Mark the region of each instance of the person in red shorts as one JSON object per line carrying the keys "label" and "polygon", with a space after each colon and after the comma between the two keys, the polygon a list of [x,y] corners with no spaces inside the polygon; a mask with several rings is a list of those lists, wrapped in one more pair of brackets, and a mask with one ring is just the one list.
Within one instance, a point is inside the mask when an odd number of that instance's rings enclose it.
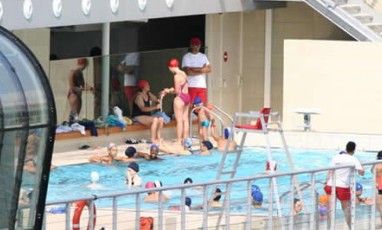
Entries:
{"label": "person in red shorts", "polygon": [[[324,189],[328,197],[329,202],[332,191],[333,186],[335,186],[335,190],[336,196],[338,200],[340,200],[343,211],[349,228],[351,223],[350,206],[351,192],[350,185],[352,174],[352,168],[344,168],[335,170],[335,185],[333,183],[333,171],[329,171]],[[349,165],[354,166],[357,171],[359,175],[363,176],[365,172],[361,164],[358,159],[353,156],[355,152],[356,147],[356,143],[349,141],[346,146],[346,153],[342,154],[335,155],[332,160],[331,166],[342,166]],[[330,209],[330,201],[329,203],[329,211]]]}
{"label": "person in red shorts", "polygon": [[182,69],[186,72],[187,76],[189,90],[188,92],[190,96],[190,101],[193,102],[196,97],[200,97],[203,103],[207,103],[207,91],[206,74],[211,72],[211,67],[208,59],[206,55],[200,52],[202,42],[199,38],[195,37],[190,40],[190,51],[183,56],[182,61]]}

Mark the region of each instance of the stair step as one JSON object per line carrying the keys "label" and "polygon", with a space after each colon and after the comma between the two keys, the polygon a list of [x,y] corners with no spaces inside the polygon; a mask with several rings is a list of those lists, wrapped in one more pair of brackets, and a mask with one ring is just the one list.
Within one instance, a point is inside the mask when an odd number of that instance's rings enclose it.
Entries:
{"label": "stair step", "polygon": [[333,2],[337,5],[343,5],[347,4],[348,0],[333,0]]}
{"label": "stair step", "polygon": [[354,15],[355,14],[359,14],[361,11],[361,7],[362,6],[358,5],[346,4],[348,5],[344,5],[340,6],[341,8],[350,14]]}
{"label": "stair step", "polygon": [[377,33],[380,34],[382,31],[382,24],[367,23],[369,24],[364,24],[366,25],[371,29]]}
{"label": "stair step", "polygon": [[365,24],[371,23],[373,20],[373,16],[369,14],[357,14],[353,16],[361,22]]}

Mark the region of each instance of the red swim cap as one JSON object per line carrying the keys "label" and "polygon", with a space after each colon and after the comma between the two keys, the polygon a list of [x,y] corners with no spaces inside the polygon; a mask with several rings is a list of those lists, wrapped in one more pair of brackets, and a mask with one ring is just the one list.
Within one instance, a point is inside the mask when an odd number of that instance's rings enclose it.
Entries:
{"label": "red swim cap", "polygon": [[140,89],[142,89],[148,84],[149,84],[147,80],[139,80],[138,84],[137,84]]}
{"label": "red swim cap", "polygon": [[168,67],[172,68],[173,67],[178,67],[179,65],[179,63],[177,59],[173,58],[174,59],[170,59],[168,63]]}
{"label": "red swim cap", "polygon": [[77,65],[86,65],[87,67],[88,61],[86,58],[80,58],[78,59],[77,60]]}
{"label": "red swim cap", "polygon": [[155,183],[153,182],[147,182],[145,186],[145,188],[155,188]]}
{"label": "red swim cap", "polygon": [[201,40],[197,37],[195,37],[191,39],[190,42],[191,45],[196,44],[196,45],[200,45],[201,44]]}

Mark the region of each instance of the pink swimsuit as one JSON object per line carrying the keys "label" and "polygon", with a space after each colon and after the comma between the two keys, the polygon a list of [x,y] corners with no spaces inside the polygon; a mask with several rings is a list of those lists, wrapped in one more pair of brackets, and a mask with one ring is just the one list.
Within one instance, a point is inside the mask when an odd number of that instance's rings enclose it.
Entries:
{"label": "pink swimsuit", "polygon": [[188,105],[190,102],[190,95],[187,93],[183,93],[183,89],[188,82],[186,79],[186,82],[180,86],[180,89],[178,95],[181,100],[186,104],[184,105]]}

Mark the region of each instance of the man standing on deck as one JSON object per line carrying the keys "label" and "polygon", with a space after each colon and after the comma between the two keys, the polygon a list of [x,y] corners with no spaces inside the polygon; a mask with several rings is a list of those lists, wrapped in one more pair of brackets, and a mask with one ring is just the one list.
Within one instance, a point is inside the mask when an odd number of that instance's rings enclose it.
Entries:
{"label": "man standing on deck", "polygon": [[[350,229],[351,221],[350,207],[351,191],[350,187],[352,176],[356,176],[352,172],[352,168],[343,168],[341,169],[335,170],[335,185],[333,185],[333,172],[329,171],[327,176],[326,185],[324,188],[329,200],[329,211],[330,209],[330,196],[332,193],[332,187],[335,186],[336,197],[340,200],[341,204],[347,223]],[[364,170],[361,164],[358,159],[353,156],[355,152],[356,144],[350,141],[346,146],[346,153],[342,154],[335,155],[332,160],[331,166],[343,166],[348,165],[355,166],[355,168],[358,172],[359,175],[364,176]]]}
{"label": "man standing on deck", "polygon": [[207,103],[207,91],[206,74],[211,72],[211,67],[208,59],[206,55],[200,52],[201,44],[201,40],[196,37],[190,40],[190,52],[184,55],[182,61],[182,69],[186,72],[187,76],[188,84],[188,92],[190,96],[190,101],[193,102],[196,97],[200,97],[203,103]]}

